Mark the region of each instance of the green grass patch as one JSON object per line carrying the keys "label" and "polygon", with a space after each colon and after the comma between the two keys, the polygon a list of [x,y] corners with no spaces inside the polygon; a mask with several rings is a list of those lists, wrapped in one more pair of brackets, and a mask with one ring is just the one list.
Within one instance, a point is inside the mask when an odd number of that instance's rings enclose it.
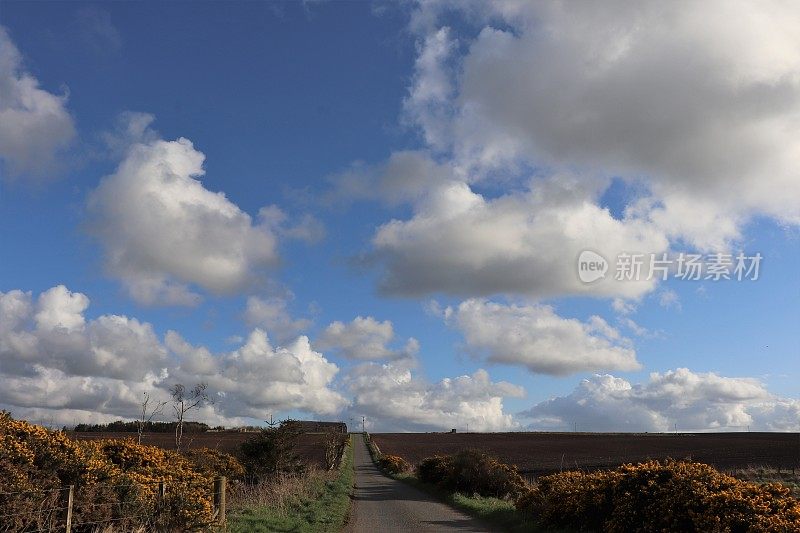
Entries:
{"label": "green grass patch", "polygon": [[460,510],[471,516],[483,521],[488,525],[494,526],[504,531],[513,532],[539,532],[546,531],[536,527],[535,523],[527,519],[520,513],[516,509],[513,502],[496,498],[477,496],[469,496],[458,493],[450,493],[434,485],[422,482],[412,474],[400,474],[392,477],[415,487]]}
{"label": "green grass patch", "polygon": [[352,436],[348,442],[338,474],[334,479],[326,481],[318,479],[304,497],[293,503],[288,510],[279,510],[267,506],[245,509],[233,514],[229,517],[229,531],[254,533],[271,532],[337,532],[344,526],[349,514],[354,477]]}

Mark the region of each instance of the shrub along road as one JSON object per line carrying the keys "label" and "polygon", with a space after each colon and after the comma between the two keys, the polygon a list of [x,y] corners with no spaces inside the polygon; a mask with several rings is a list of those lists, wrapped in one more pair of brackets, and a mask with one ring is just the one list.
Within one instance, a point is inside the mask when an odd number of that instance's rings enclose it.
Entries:
{"label": "shrub along road", "polygon": [[480,532],[492,531],[482,523],[438,501],[431,496],[407,484],[390,478],[382,474],[373,462],[362,436],[354,435],[355,469],[356,478],[353,504],[350,521],[344,531],[348,533],[372,533],[380,531],[390,531],[439,532],[443,531]]}

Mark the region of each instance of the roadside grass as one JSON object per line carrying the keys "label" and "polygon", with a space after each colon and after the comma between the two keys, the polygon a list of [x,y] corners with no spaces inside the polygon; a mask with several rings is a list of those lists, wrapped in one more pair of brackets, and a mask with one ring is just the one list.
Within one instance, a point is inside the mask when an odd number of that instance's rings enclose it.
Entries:
{"label": "roadside grass", "polygon": [[512,501],[490,497],[484,497],[476,495],[470,496],[459,493],[451,493],[431,484],[422,482],[414,474],[407,473],[393,476],[397,480],[407,483],[468,514],[504,531],[513,532],[541,532],[546,530],[539,529],[534,522],[528,520],[520,513],[516,509]]}
{"label": "roadside grass", "polygon": [[760,484],[779,483],[787,487],[791,490],[794,497],[800,499],[800,469],[790,468],[782,469],[778,469],[768,466],[750,466],[746,468],[742,468],[727,472],[735,478]]}
{"label": "roadside grass", "polygon": [[[477,496],[470,496],[458,493],[451,493],[431,484],[422,482],[412,473],[393,474],[384,472],[388,476],[411,485],[460,510],[471,516],[483,521],[487,524],[512,533],[521,532],[538,532],[551,531],[538,528],[534,522],[517,511],[512,501],[497,498]],[[382,453],[367,434],[365,437],[372,460],[376,463]]]}
{"label": "roadside grass", "polygon": [[349,514],[354,475],[352,435],[348,441],[339,469],[329,475],[317,475],[307,480],[308,484],[302,487],[296,487],[297,498],[286,498],[286,506],[263,505],[232,510],[228,518],[228,530],[232,532],[251,532],[255,533],[274,532],[337,532],[344,526]]}

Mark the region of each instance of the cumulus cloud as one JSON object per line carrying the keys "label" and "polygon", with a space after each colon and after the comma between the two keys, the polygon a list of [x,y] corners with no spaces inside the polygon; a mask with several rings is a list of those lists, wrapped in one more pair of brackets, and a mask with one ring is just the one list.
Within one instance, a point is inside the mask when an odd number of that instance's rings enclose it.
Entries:
{"label": "cumulus cloud", "polygon": [[4,163],[1,176],[7,178],[20,175],[36,179],[44,178],[56,170],[56,155],[75,138],[75,128],[73,120],[66,108],[67,95],[58,96],[40,88],[38,80],[24,69],[21,55],[4,27],[0,26],[0,160]]}
{"label": "cumulus cloud", "polygon": [[[380,286],[384,293],[413,297],[439,293],[468,297],[510,294],[538,299],[571,295],[591,295],[635,301],[654,289],[656,281],[615,283],[612,278],[585,285],[576,276],[576,257],[587,248],[611,260],[621,253],[662,253],[680,245],[707,251],[728,249],[741,238],[744,224],[761,214],[789,224],[800,224],[800,143],[800,40],[800,9],[786,3],[752,5],[738,2],[664,3],[606,6],[549,2],[524,3],[422,2],[413,15],[411,28],[418,36],[417,57],[404,109],[404,120],[418,127],[424,147],[411,151],[397,151],[382,165],[358,165],[334,178],[338,196],[411,204],[412,215],[387,222],[376,229],[367,262],[381,269]],[[632,194],[620,214],[602,206],[613,177],[619,177]],[[463,14],[468,24],[443,25],[455,12]]]}
{"label": "cumulus cloud", "polygon": [[260,219],[271,226],[276,234],[287,239],[303,241],[307,243],[311,244],[321,241],[326,236],[326,229],[322,222],[317,218],[310,214],[306,214],[296,220],[290,220],[290,218],[280,207],[271,205],[260,209],[259,214]]}
{"label": "cumulus cloud", "polygon": [[324,196],[324,201],[328,203],[346,204],[354,201],[367,200],[379,201],[391,205],[421,200],[432,187],[457,179],[457,175],[452,165],[437,162],[428,152],[420,150],[394,151],[384,163],[373,165],[368,165],[362,162],[355,162],[347,170],[327,177],[333,188]]}
{"label": "cumulus cloud", "polygon": [[393,220],[379,227],[373,239],[374,254],[384,269],[381,287],[386,293],[413,296],[439,292],[462,296],[486,296],[494,294],[522,294],[536,298],[566,295],[584,295],[637,297],[651,290],[655,282],[644,277],[638,281],[615,281],[613,274],[592,284],[582,283],[577,274],[578,257],[582,250],[591,249],[612,260],[622,251],[663,251],[669,246],[664,234],[645,221],[637,219],[616,219],[605,209],[598,206],[583,189],[570,178],[560,177],[536,183],[527,193],[511,193],[495,198],[486,198],[462,182],[451,182],[434,190],[416,206],[414,216],[408,220]]}
{"label": "cumulus cloud", "polygon": [[124,111],[117,116],[111,130],[103,132],[99,135],[110,153],[121,160],[134,144],[148,144],[158,141],[160,136],[156,130],[151,127],[156,118],[153,114],[149,113],[130,111]]}
{"label": "cumulus cloud", "polygon": [[250,326],[263,328],[280,342],[290,339],[306,329],[311,325],[311,320],[304,318],[294,319],[288,311],[286,298],[276,297],[263,298],[251,295],[247,300],[244,316],[245,322]]}
{"label": "cumulus cloud", "polygon": [[205,188],[198,178],[203,175],[204,156],[188,139],[180,138],[174,141],[157,140],[133,145],[115,172],[105,178],[89,198],[90,229],[103,244],[108,271],[123,282],[132,297],[141,303],[187,305],[196,304],[200,296],[190,288],[193,284],[218,294],[233,293],[249,285],[260,270],[275,264],[278,259],[277,242],[272,219],[261,217],[255,221],[220,192],[213,192]]}
{"label": "cumulus cloud", "polygon": [[205,381],[212,390],[223,393],[225,400],[218,405],[219,412],[227,416],[245,416],[262,419],[270,412],[296,409],[326,415],[338,412],[349,403],[343,396],[329,387],[339,370],[335,364],[329,361],[320,353],[313,350],[307,337],[301,336],[284,346],[273,347],[264,330],[254,329],[242,346],[229,353],[213,355],[205,348],[192,346],[174,332],[167,334],[167,344],[178,357],[178,363],[171,376],[185,382]]}
{"label": "cumulus cloud", "polygon": [[298,337],[280,347],[273,347],[263,330],[256,328],[238,348],[226,353],[214,353],[204,346],[193,346],[177,333],[171,330],[160,340],[149,323],[119,315],[104,315],[90,319],[84,315],[91,303],[86,295],[58,286],[41,293],[35,300],[32,293],[14,290],[0,295],[0,404],[41,419],[50,417],[60,423],[135,416],[144,391],[168,399],[168,387],[177,382],[188,384],[206,381],[217,401],[202,413],[203,419],[223,423],[240,423],[247,417],[260,419],[269,411],[298,410],[326,415],[341,411],[349,402],[331,387],[339,368],[311,348],[307,337]]}
{"label": "cumulus cloud", "polygon": [[392,322],[388,320],[381,322],[370,316],[365,317],[359,316],[349,323],[335,321],[326,327],[314,344],[322,350],[334,350],[341,355],[350,359],[367,360],[413,358],[419,350],[419,342],[412,337],[408,339],[403,347],[398,349],[393,349],[388,346],[393,342],[395,335]]}
{"label": "cumulus cloud", "polygon": [[739,430],[747,429],[769,431],[798,431],[800,427],[800,400],[772,396],[760,382],[754,379],[722,377],[714,373],[696,373],[684,368],[663,373],[651,373],[647,383],[635,384],[611,375],[598,375],[582,381],[572,393],[536,404],[520,416],[532,419],[531,427],[537,429],[563,429],[577,424],[578,429],[585,431],[668,431],[676,427],[682,431]]}
{"label": "cumulus cloud", "polygon": [[120,416],[115,413],[124,413],[128,416],[135,416],[135,407],[140,401],[144,392],[151,389],[153,381],[130,381],[100,377],[73,376],[57,369],[36,365],[33,374],[28,376],[3,376],[2,403],[22,409],[68,410],[60,416],[71,416],[70,411],[96,412],[100,417]]}
{"label": "cumulus cloud", "polygon": [[44,330],[50,330],[58,328],[62,328],[68,331],[82,328],[85,323],[83,313],[89,305],[89,298],[80,293],[73,293],[64,286],[60,285],[40,294],[38,301],[38,311],[34,317],[38,328]]}
{"label": "cumulus cloud", "polygon": [[420,126],[427,144],[437,150],[443,150],[449,145],[451,132],[449,127],[453,107],[451,101],[455,93],[454,72],[450,64],[458,43],[452,38],[449,28],[444,27],[428,33],[417,45],[417,57],[415,63],[415,73],[408,95],[404,101],[404,108],[407,120]]}
{"label": "cumulus cloud", "polygon": [[367,416],[374,430],[413,431],[447,430],[453,428],[474,431],[501,431],[515,429],[517,425],[512,416],[503,412],[503,397],[523,397],[524,389],[506,382],[492,382],[486,370],[478,370],[474,374],[444,379],[436,383],[431,383],[413,375],[408,365],[392,363],[365,363],[352,369],[345,380],[347,386],[353,397],[352,414]]}
{"label": "cumulus cloud", "polygon": [[[756,4],[721,0],[706,2],[649,2],[604,4],[550,2],[477,4],[468,2],[423,3],[415,17],[415,29],[421,32],[419,58],[409,100],[418,92],[433,95],[410,107],[409,116],[416,122],[430,146],[442,150],[440,139],[445,139],[454,165],[490,176],[492,170],[535,166],[612,176],[643,183],[650,194],[629,208],[638,210],[672,238],[705,249],[720,249],[739,237],[742,225],[754,215],[765,215],[789,224],[800,224],[800,143],[800,9],[793,3],[777,1]],[[483,28],[475,37],[463,37],[441,27],[443,7],[465,12],[471,23]],[[464,52],[453,58],[453,48],[442,43],[467,40]]]}
{"label": "cumulus cloud", "polygon": [[90,302],[84,294],[71,292],[61,284],[42,293],[34,303],[31,293],[15,290],[0,294],[0,322],[5,324],[0,330],[0,355],[3,373],[27,375],[49,369],[57,370],[72,376],[140,380],[166,366],[166,354],[150,324],[120,315],[104,315],[87,322],[84,313]]}
{"label": "cumulus cloud", "polygon": [[523,366],[535,373],[554,375],[565,375],[581,371],[616,370],[635,370],[640,368],[630,341],[598,316],[593,316],[586,322],[561,317],[549,306],[540,304],[526,305],[505,305],[481,299],[468,299],[455,308],[445,308],[444,314],[448,323],[463,333],[467,349],[487,358],[491,362]]}

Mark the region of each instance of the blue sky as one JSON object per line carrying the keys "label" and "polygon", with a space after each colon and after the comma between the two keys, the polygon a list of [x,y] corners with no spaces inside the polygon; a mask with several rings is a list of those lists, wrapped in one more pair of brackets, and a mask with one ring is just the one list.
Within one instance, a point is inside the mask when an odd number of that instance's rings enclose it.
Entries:
{"label": "blue sky", "polygon": [[[799,429],[800,319],[800,178],[797,174],[800,54],[792,36],[800,24],[798,10],[768,16],[738,37],[743,47],[727,46],[747,11],[710,3],[675,13],[677,31],[667,40],[657,20],[621,7],[613,18],[588,8],[504,4],[236,3],[1,3],[0,83],[0,245],[0,319],[0,404],[20,416],[63,423],[135,416],[137,399],[146,390],[162,396],[173,381],[207,381],[218,400],[201,415],[228,424],[256,421],[269,414],[346,419],[367,415],[376,430],[525,429],[650,430]],[[622,251],[762,254],[759,280],[580,283],[575,270],[578,250],[598,250],[609,260]],[[202,173],[185,170],[203,156]]]}

